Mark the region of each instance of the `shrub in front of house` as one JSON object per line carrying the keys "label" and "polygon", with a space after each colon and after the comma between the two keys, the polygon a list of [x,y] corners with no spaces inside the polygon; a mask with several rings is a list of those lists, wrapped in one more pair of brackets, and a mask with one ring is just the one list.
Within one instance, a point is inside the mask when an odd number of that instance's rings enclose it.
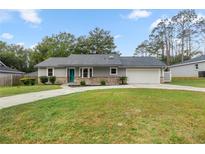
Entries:
{"label": "shrub in front of house", "polygon": [[80,85],[83,86],[87,85],[86,84],[86,82],[84,81],[80,81]]}
{"label": "shrub in front of house", "polygon": [[119,78],[120,82],[120,84],[124,85],[127,84],[127,77],[123,76]]}
{"label": "shrub in front of house", "polygon": [[36,81],[36,79],[32,78],[30,80],[30,85],[35,85]]}
{"label": "shrub in front of house", "polygon": [[49,82],[53,84],[55,84],[56,78],[55,76],[50,76],[49,78]]}
{"label": "shrub in front of house", "polygon": [[34,79],[36,78],[23,77],[25,78],[21,78],[20,80],[22,84],[23,83],[25,85],[35,85],[36,80]]}
{"label": "shrub in front of house", "polygon": [[106,85],[106,84],[105,80],[101,80],[100,83],[102,85]]}
{"label": "shrub in front of house", "polygon": [[41,76],[40,78],[40,82],[44,84],[46,84],[48,81],[48,77],[46,76]]}

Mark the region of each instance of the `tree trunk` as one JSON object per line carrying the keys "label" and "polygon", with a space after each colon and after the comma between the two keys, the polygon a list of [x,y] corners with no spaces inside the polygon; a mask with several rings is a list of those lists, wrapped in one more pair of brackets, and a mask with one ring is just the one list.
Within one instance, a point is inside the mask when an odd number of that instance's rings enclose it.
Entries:
{"label": "tree trunk", "polygon": [[182,36],[181,41],[182,41],[181,46],[181,61],[183,64],[184,60],[184,36]]}

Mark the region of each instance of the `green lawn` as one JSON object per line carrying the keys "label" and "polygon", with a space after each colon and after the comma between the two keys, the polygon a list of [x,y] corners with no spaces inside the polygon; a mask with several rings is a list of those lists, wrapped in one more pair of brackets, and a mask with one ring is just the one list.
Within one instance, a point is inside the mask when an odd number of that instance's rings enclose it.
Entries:
{"label": "green lawn", "polygon": [[109,90],[101,90],[91,91],[52,98],[0,110],[0,143],[205,143],[205,93],[185,91],[175,91],[151,89],[111,89]]}
{"label": "green lawn", "polygon": [[172,80],[171,84],[178,85],[188,86],[199,87],[205,87],[205,78],[172,78]]}
{"label": "green lawn", "polygon": [[35,85],[33,86],[22,86],[6,87],[0,87],[0,97],[13,95],[25,93],[31,92],[35,92],[54,89],[58,89],[61,87],[58,85]]}

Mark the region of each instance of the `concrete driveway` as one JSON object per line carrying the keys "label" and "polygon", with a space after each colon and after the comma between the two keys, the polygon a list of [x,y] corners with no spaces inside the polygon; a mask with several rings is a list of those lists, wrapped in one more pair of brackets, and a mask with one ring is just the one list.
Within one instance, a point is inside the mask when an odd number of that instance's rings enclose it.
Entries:
{"label": "concrete driveway", "polygon": [[123,88],[149,88],[160,89],[179,90],[195,91],[200,92],[205,92],[205,88],[199,88],[186,86],[182,86],[163,84],[133,84],[135,85],[111,86],[97,86],[79,87],[74,87],[62,86],[62,89],[52,90],[47,91],[35,92],[23,94],[13,95],[15,96],[1,97],[0,100],[0,109],[21,104],[29,103],[35,101],[47,98],[55,97],[57,96],[69,94],[73,93],[86,91],[91,90],[104,89]]}

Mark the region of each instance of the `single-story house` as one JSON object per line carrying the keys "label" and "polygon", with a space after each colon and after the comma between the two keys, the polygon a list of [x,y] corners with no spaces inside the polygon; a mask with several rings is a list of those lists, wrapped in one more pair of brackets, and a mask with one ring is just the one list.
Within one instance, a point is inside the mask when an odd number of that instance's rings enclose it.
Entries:
{"label": "single-story house", "polygon": [[103,79],[107,85],[114,85],[119,84],[119,78],[127,76],[127,81],[130,85],[130,83],[158,83],[163,82],[163,75],[165,64],[157,59],[153,57],[122,57],[117,54],[73,54],[68,57],[56,57],[50,58],[36,65],[38,69],[38,77],[43,76],[56,76],[56,81],[61,84],[66,83],[72,83],[79,84],[81,80],[86,82],[86,84],[95,85],[99,85]]}
{"label": "single-story house", "polygon": [[203,56],[199,56],[195,58],[185,61],[183,63],[172,65],[171,64],[170,69],[172,76],[173,77],[205,77],[205,55],[201,55]]}
{"label": "single-story house", "polygon": [[19,71],[15,69],[13,69],[7,66],[1,61],[0,62],[0,76],[14,75],[18,76],[19,75],[20,76],[24,74],[24,72]]}

